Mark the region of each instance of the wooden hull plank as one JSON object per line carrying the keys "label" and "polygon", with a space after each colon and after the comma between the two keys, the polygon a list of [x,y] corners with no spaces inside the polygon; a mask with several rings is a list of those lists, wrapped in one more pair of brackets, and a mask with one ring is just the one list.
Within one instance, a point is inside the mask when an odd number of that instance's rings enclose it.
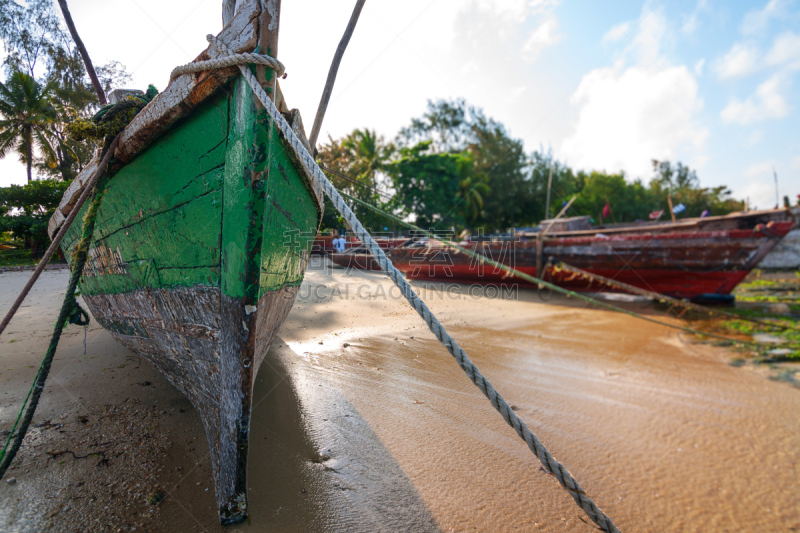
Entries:
{"label": "wooden hull plank", "polygon": [[[109,181],[98,216],[94,238],[81,287],[82,293],[87,295],[125,292],[141,288],[155,288],[167,286],[219,285],[219,235],[222,216],[222,182],[228,119],[228,98],[222,94],[205,104],[179,128],[162,137],[131,164],[123,168]],[[80,225],[75,224],[65,237],[61,247],[70,251],[80,237]]]}

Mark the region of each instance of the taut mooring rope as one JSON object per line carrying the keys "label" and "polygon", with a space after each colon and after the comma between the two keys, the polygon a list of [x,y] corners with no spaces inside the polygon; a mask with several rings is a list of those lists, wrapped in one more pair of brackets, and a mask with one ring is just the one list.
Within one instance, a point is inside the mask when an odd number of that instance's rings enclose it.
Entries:
{"label": "taut mooring rope", "polygon": [[[105,181],[101,183],[95,191],[95,196],[85,216],[80,240],[73,253],[75,258],[69,282],[59,315],[55,324],[50,343],[30,390],[5,444],[0,453],[0,479],[4,476],[20,448],[32,420],[45,385],[61,334],[68,320],[84,325],[88,324],[88,313],[79,307],[75,299],[76,289],[82,275],[93,233],[96,219],[102,198]],[[119,135],[110,144],[89,184],[92,188],[106,172],[110,160],[119,142]],[[81,315],[77,320],[73,320],[77,313]]]}
{"label": "taut mooring rope", "polygon": [[[481,373],[468,357],[466,353],[446,331],[433,314],[387,257],[326,177],[269,98],[243,59],[238,65],[243,76],[274,122],[308,175],[316,179],[339,212],[358,237],[367,247],[407,300],[423,319],[436,337],[448,350],[473,383],[483,392],[493,406],[526,443],[530,449],[538,458],[547,472],[552,474],[569,493],[590,519],[604,531],[615,533],[619,531],[611,519],[596,505],[562,464],[558,462]],[[227,45],[209,34],[208,40],[229,56],[236,57]]]}

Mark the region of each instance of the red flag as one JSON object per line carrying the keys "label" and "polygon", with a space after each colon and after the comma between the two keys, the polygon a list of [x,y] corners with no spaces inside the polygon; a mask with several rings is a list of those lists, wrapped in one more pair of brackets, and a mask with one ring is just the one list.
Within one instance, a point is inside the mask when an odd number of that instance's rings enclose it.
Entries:
{"label": "red flag", "polygon": [[651,220],[658,220],[663,215],[664,211],[662,208],[661,210],[657,210],[652,212],[648,215]]}
{"label": "red flag", "polygon": [[603,218],[607,218],[610,214],[611,213],[611,209],[610,202],[607,202],[603,209],[602,214]]}

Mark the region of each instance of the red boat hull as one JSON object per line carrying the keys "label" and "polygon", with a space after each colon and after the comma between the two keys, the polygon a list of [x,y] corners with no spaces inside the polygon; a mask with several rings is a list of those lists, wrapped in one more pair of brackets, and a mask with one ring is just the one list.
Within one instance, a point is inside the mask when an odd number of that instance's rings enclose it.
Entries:
{"label": "red boat hull", "polygon": [[[695,298],[704,294],[729,294],[793,226],[792,222],[772,222],[766,226],[750,230],[702,232],[640,233],[609,237],[601,235],[545,239],[542,257],[544,264],[551,258],[554,265],[561,261],[577,268],[647,290],[680,298]],[[506,275],[505,271],[480,262],[471,256],[435,244],[426,246],[394,248],[390,253],[395,266],[410,278],[473,283],[515,283],[529,285],[526,281]],[[536,240],[511,242],[471,243],[468,248],[529,275],[536,276]],[[609,288],[567,272],[547,268],[543,277],[565,288],[578,291],[597,291]]]}

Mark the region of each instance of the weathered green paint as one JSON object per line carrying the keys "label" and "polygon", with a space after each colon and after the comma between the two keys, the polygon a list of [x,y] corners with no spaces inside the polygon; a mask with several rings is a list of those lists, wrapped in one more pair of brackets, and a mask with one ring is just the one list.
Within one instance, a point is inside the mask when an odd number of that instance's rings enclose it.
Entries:
{"label": "weathered green paint", "polygon": [[223,272],[221,284],[223,294],[236,298],[244,298],[251,305],[258,299],[257,281],[252,274],[259,267],[256,263],[261,244],[258,231],[263,225],[265,185],[268,179],[266,161],[269,155],[269,119],[259,115],[254,105],[252,92],[247,84],[240,78],[233,85],[229,141],[225,169],[224,198],[224,216],[222,228],[222,256]]}
{"label": "weathered green paint", "polygon": [[[92,251],[112,266],[99,275],[85,275],[80,288],[86,295],[130,292],[142,288],[186,287],[195,285],[220,286],[224,295],[253,302],[267,292],[302,281],[302,250],[308,250],[317,230],[318,205],[285,150],[278,132],[267,115],[254,104],[252,92],[242,79],[234,81],[230,93],[223,91],[210,99],[113,176],[107,185],[94,232]],[[78,242],[81,224],[73,224],[61,246],[68,251]]]}
{"label": "weathered green paint", "polygon": [[[286,285],[297,285],[302,281],[304,268],[316,231],[318,217],[316,209],[309,209],[307,198],[309,193],[301,176],[286,151],[282,149],[281,142],[276,133],[271,140],[270,177],[267,199],[267,211],[264,226],[263,243],[261,259],[260,287],[263,292],[278,289]],[[312,232],[307,229],[314,228]]]}

